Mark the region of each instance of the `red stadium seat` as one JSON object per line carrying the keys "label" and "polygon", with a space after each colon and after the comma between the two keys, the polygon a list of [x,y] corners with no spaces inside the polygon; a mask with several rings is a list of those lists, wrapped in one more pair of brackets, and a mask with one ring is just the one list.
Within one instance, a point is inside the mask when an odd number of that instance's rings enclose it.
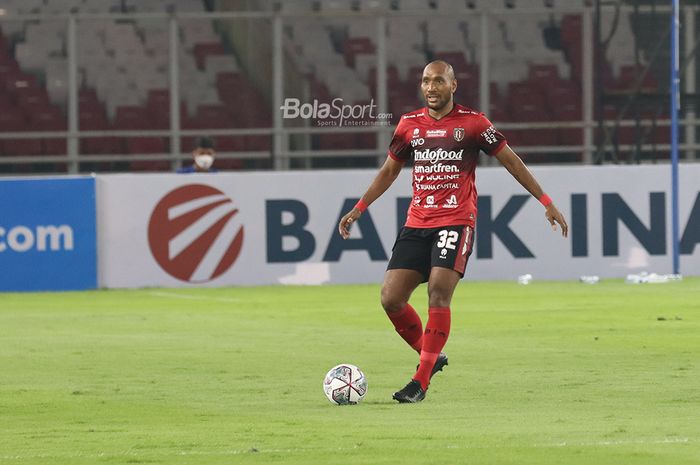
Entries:
{"label": "red stadium seat", "polygon": [[355,149],[355,134],[349,133],[339,133],[327,134],[323,133],[317,135],[317,148],[320,150],[348,150]]}
{"label": "red stadium seat", "polygon": [[[59,108],[55,106],[50,106],[43,111],[38,111],[30,115],[30,121],[34,130],[41,131],[63,131],[67,130],[67,121],[65,116]],[[42,139],[43,154],[48,155],[65,155],[67,152],[67,143],[66,138],[57,138],[53,139]]]}
{"label": "red stadium seat", "polygon": [[152,129],[152,123],[147,110],[145,107],[137,106],[120,106],[116,108],[116,114],[113,126],[115,129],[126,130],[147,130]]}
{"label": "red stadium seat", "polygon": [[456,102],[466,106],[476,108],[479,104],[479,91],[480,87],[479,66],[474,64],[468,64],[459,68],[455,68],[455,75],[458,85],[455,97],[456,97]]}
{"label": "red stadium seat", "polygon": [[[237,152],[246,150],[246,142],[245,137],[239,136],[227,136],[223,137],[217,137],[215,140],[215,148],[217,152]],[[194,150],[193,146],[190,150]]]}
{"label": "red stadium seat", "polygon": [[522,122],[543,121],[550,119],[547,110],[544,105],[544,97],[533,90],[533,92],[528,94],[521,93],[517,93],[509,96],[508,107],[512,121]]}
{"label": "red stadium seat", "polygon": [[6,77],[4,85],[5,85],[5,90],[10,94],[16,96],[25,92],[29,92],[39,88],[37,78],[33,75],[22,73],[17,74],[11,74]]}
{"label": "red stadium seat", "polygon": [[[460,70],[465,69],[469,66],[464,53],[460,52],[444,52],[436,51],[433,55],[434,59],[440,59],[450,63],[453,67],[456,74]],[[422,75],[422,68],[421,73]]]}
{"label": "red stadium seat", "polygon": [[[165,139],[156,137],[136,137],[127,139],[127,152],[131,154],[159,154],[167,152],[167,147]],[[170,162],[166,160],[135,160],[130,162],[130,169],[136,171],[170,171]]]}
{"label": "red stadium seat", "polygon": [[127,152],[131,154],[157,154],[166,152],[166,143],[164,138],[154,137],[134,137],[127,140]]}
{"label": "red stadium seat", "polygon": [[213,166],[218,170],[241,170],[244,166],[244,160],[240,159],[231,159],[217,158]]}
{"label": "red stadium seat", "polygon": [[272,146],[270,136],[246,136],[246,150],[251,151],[270,151]]}
{"label": "red stadium seat", "polygon": [[148,93],[146,105],[147,112],[152,120],[152,127],[155,129],[166,129],[170,127],[170,93],[168,89],[151,89]]}
{"label": "red stadium seat", "polygon": [[[620,126],[616,128],[610,127],[610,131],[614,131],[613,135],[612,142],[622,145],[633,144],[635,143],[635,128],[632,126]],[[608,122],[615,122],[618,116],[618,109],[613,106],[609,106],[605,105],[603,112],[604,119]],[[624,119],[630,119],[629,113]]]}
{"label": "red stadium seat", "polygon": [[[390,84],[390,90],[393,85],[400,82],[401,80],[396,66],[388,65],[386,72],[387,76],[387,80]],[[377,76],[376,78],[377,72],[376,67],[371,67],[369,71],[367,84],[370,88],[370,91],[374,92],[376,89]]]}
{"label": "red stadium seat", "polygon": [[[145,107],[137,106],[121,106],[116,108],[116,114],[112,129],[121,130],[153,130],[153,123]],[[126,148],[127,153],[129,150],[129,145],[131,142],[131,138],[125,138],[117,137],[118,142],[115,140],[116,145],[122,148],[122,152]],[[101,149],[109,149],[106,146]]]}
{"label": "red stadium seat", "polygon": [[171,170],[171,166],[169,161],[165,160],[134,160],[129,163],[129,169],[132,171],[146,171],[163,172],[167,172]]}
{"label": "red stadium seat", "polygon": [[355,143],[355,148],[360,149],[377,149],[377,138],[376,134],[366,133],[356,134]]}
{"label": "red stadium seat", "polygon": [[15,156],[22,156],[39,155],[42,151],[41,139],[6,139],[2,141],[4,155]]}
{"label": "red stadium seat", "polygon": [[210,43],[204,43],[194,44],[193,51],[198,68],[202,71],[205,67],[206,57],[212,55],[225,55],[226,53],[223,45],[219,42],[214,42]]}
{"label": "red stadium seat", "polygon": [[31,130],[28,123],[21,114],[20,109],[15,107],[5,107],[0,113],[0,132],[13,132]]}
{"label": "red stadium seat", "polygon": [[[40,139],[5,139],[0,141],[2,145],[2,153],[5,155],[17,156],[28,155],[37,155],[41,153],[42,148]],[[29,122],[23,117],[19,108],[13,107],[9,107],[0,113],[0,132],[19,132],[32,130]]]}
{"label": "red stadium seat", "polygon": [[529,66],[528,79],[531,80],[543,80],[547,82],[553,82],[558,81],[561,79],[559,75],[558,69],[556,65],[544,64],[532,64]]}
{"label": "red stadium seat", "polygon": [[582,104],[581,101],[581,93],[578,84],[573,81],[568,81],[560,80],[546,87],[545,91],[546,105],[549,111],[556,111],[556,109],[562,106],[567,106],[574,105],[580,109]]}
{"label": "red stadium seat", "polygon": [[[579,145],[583,144],[583,128],[559,128],[557,137],[559,145]],[[575,106],[561,106],[552,114],[557,121],[581,121],[582,115],[580,107]]]}
{"label": "red stadium seat", "polygon": [[[124,153],[124,142],[122,138],[110,136],[104,137],[87,137],[81,138],[80,151],[83,154],[119,154]],[[79,116],[79,126],[81,130],[88,131],[105,131],[111,128],[104,113],[105,112],[101,110],[94,113],[82,111]]]}
{"label": "red stadium seat", "polygon": [[222,129],[234,127],[233,118],[226,106],[220,105],[200,105],[197,109],[197,113],[193,118],[189,118],[183,122],[183,128],[188,129]]}
{"label": "red stadium seat", "polygon": [[566,15],[562,18],[561,25],[561,39],[566,49],[580,44],[582,40],[582,15]]}
{"label": "red stadium seat", "polygon": [[[625,65],[620,68],[620,74],[616,82],[615,88],[618,90],[633,90],[637,84],[638,81],[644,72],[644,66],[637,67],[634,65]],[[642,79],[640,91],[645,92],[656,92],[659,86],[658,82],[655,78],[651,71],[648,71]]]}
{"label": "red stadium seat", "polygon": [[419,87],[422,77],[424,67],[420,66],[415,66],[410,68],[409,69],[406,81],[414,86]]}
{"label": "red stadium seat", "polygon": [[22,109],[25,114],[30,115],[34,113],[43,113],[50,112],[52,107],[47,93],[45,89],[35,88],[30,88],[15,94],[15,100],[18,107]]}
{"label": "red stadium seat", "polygon": [[342,47],[345,62],[348,66],[353,67],[355,66],[355,57],[360,54],[375,54],[375,48],[370,38],[368,37],[355,37],[353,38],[349,38],[344,41]]}
{"label": "red stadium seat", "polygon": [[6,90],[7,86],[4,84],[8,81],[18,77],[22,75],[20,68],[17,62],[12,58],[8,57],[0,58],[0,90]]}

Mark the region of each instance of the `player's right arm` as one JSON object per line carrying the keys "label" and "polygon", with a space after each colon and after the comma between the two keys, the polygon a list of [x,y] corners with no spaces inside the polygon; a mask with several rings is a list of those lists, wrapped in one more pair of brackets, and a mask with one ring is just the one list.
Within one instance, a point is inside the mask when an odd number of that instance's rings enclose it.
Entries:
{"label": "player's right arm", "polygon": [[[402,162],[388,156],[383,166],[382,166],[367,190],[361,198],[361,202],[367,207],[378,198],[391,186],[398,176],[403,166]],[[363,212],[356,206],[341,218],[339,225],[339,232],[344,239],[348,238],[350,234],[350,228],[353,222],[357,220]]]}
{"label": "player's right arm", "polygon": [[342,217],[338,226],[340,235],[346,240],[349,236],[352,223],[356,221],[367,207],[384,193],[388,189],[398,176],[405,162],[411,157],[412,151],[412,147],[407,139],[406,130],[405,116],[400,119],[394,133],[390,145],[387,158],[385,162],[369,187],[356,206],[349,212]]}

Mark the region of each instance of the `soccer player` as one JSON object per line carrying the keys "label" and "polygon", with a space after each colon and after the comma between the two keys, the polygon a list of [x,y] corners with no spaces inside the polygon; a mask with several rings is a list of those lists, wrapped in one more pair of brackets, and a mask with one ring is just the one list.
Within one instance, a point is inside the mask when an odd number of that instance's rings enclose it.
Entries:
{"label": "soccer player", "polygon": [[[480,150],[495,157],[528,192],[541,202],[545,209],[545,217],[555,232],[559,224],[563,237],[568,235],[568,223],[516,153],[508,145],[505,138],[482,113],[454,103],[453,98],[457,85],[452,65],[438,59],[428,64],[423,71],[420,89],[427,106],[402,116],[393,136],[386,161],[365,193],[352,210],[343,216],[339,224],[339,232],[345,240],[349,237],[351,227],[371,203],[383,194],[397,178],[405,162],[413,157],[413,197],[404,226],[397,237],[384,279],[380,302],[399,335],[419,354],[420,363],[410,382],[392,396],[400,403],[416,403],[424,399],[432,376],[449,362],[442,350],[448,338],[451,320],[450,305],[456,285],[464,275],[473,244],[477,201],[475,170]],[[423,282],[428,282],[429,305],[427,321],[424,332],[420,317],[408,302],[413,291]]]}
{"label": "soccer player", "polygon": [[211,138],[207,137],[201,137],[197,139],[196,146],[192,153],[193,160],[193,164],[179,169],[176,171],[179,173],[212,173],[218,171],[213,166],[215,155],[214,144]]}

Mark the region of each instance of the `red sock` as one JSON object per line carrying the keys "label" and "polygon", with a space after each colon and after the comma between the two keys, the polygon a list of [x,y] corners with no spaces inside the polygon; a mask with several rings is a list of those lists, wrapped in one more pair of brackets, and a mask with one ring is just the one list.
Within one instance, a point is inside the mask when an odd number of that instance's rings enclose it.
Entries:
{"label": "red sock", "polygon": [[431,372],[434,366],[436,360],[446,343],[449,335],[451,319],[450,307],[431,307],[429,310],[429,316],[423,338],[423,349],[420,353],[420,365],[413,379],[419,381],[423,389],[427,389],[429,384]]}
{"label": "red sock", "polygon": [[413,349],[420,353],[422,345],[423,331],[422,323],[419,316],[411,305],[407,303],[399,312],[387,313],[397,332]]}

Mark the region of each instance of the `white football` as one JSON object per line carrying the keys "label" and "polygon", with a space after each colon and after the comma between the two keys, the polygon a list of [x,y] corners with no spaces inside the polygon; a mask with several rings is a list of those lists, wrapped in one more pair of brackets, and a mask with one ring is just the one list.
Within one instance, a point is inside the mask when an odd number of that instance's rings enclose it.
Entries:
{"label": "white football", "polygon": [[365,375],[357,366],[350,364],[340,364],[329,370],[324,379],[323,386],[326,395],[330,402],[339,405],[357,404],[363,399],[367,391],[367,381]]}

